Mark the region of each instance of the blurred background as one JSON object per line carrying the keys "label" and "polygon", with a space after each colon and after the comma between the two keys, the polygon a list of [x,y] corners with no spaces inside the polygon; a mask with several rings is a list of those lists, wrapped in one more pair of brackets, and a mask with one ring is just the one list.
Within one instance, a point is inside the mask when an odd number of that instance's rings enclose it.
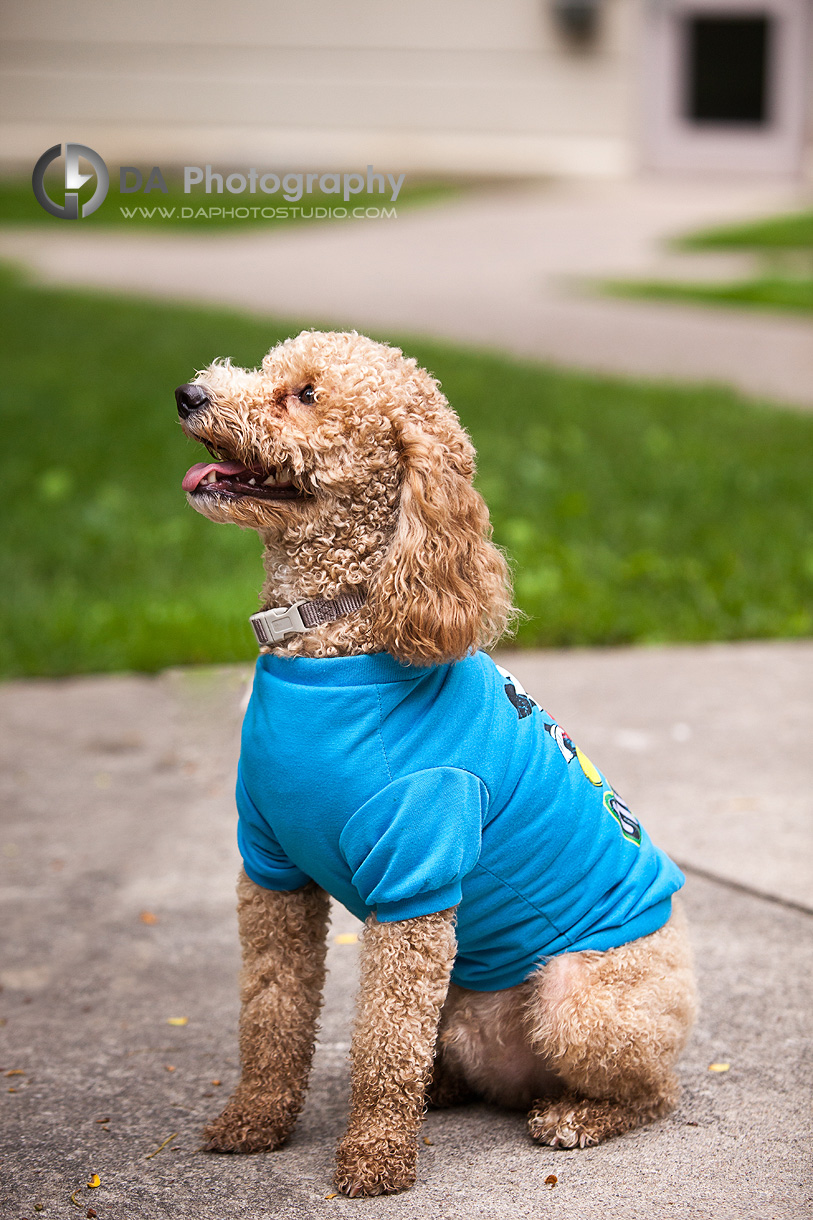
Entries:
{"label": "blurred background", "polygon": [[33,152],[53,142],[55,126],[115,160],[266,162],[302,169],[386,162],[412,174],[558,175],[603,176],[627,174],[643,166],[674,169],[798,174],[811,167],[813,106],[809,0],[453,0],[448,3],[296,0],[176,3],[148,0],[134,7],[82,0],[65,7],[50,0],[10,0],[4,7],[5,76],[2,132],[5,154],[27,164]]}
{"label": "blurred background", "polygon": [[[813,439],[813,3],[809,0],[455,0],[443,5],[283,0],[121,5],[9,0],[4,9],[0,255],[3,259],[5,376],[3,483],[14,509],[0,555],[6,598],[0,664],[7,675],[52,674],[250,658],[253,646],[246,622],[260,588],[257,540],[197,519],[178,490],[184,468],[199,457],[175,424],[171,390],[217,355],[254,365],[272,343],[306,325],[358,328],[407,347],[439,377],[480,450],[480,484],[515,570],[524,646],[808,636],[813,626],[813,540],[808,491]],[[31,171],[50,148],[43,187],[54,208],[36,202]],[[89,153],[100,158],[110,177],[105,194]],[[78,196],[76,221],[63,216],[69,194]],[[71,170],[67,144],[83,145]]]}

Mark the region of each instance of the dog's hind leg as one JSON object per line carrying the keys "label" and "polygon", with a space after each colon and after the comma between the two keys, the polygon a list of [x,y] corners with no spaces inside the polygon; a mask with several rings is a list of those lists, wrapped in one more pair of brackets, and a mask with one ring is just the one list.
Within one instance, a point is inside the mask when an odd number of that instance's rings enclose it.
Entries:
{"label": "dog's hind leg", "polygon": [[329,900],[327,894],[312,882],[293,892],[279,892],[262,889],[241,872],[238,884],[238,917],[243,959],[241,978],[240,1048],[242,1079],[222,1114],[204,1129],[205,1148],[212,1151],[251,1152],[278,1148],[290,1134],[303,1103],[316,1035],[316,1024],[324,979]]}
{"label": "dog's hind leg", "polygon": [[536,1101],[529,1115],[529,1129],[536,1142],[563,1148],[592,1145],[665,1115],[674,1106],[679,1088],[672,1068],[689,1034],[695,1015],[695,993],[690,951],[683,914],[678,906],[669,922],[655,933],[606,952],[582,952],[557,956],[537,973],[527,1015],[529,1038],[538,1053],[543,1054],[566,1087],[560,1099]]}
{"label": "dog's hind leg", "polygon": [[406,1188],[414,1183],[417,1159],[417,1133],[423,1117],[426,1086],[431,1074],[439,1017],[447,990],[456,947],[453,926],[453,909],[398,922],[380,923],[373,915],[368,918],[362,943],[361,981],[352,1046],[352,1107],[347,1132],[339,1147],[335,1187],[350,1196],[389,1194]]}
{"label": "dog's hind leg", "polygon": [[577,1093],[566,1092],[556,1103],[540,1099],[528,1114],[528,1125],[531,1136],[538,1144],[567,1149],[578,1147],[589,1147],[667,1114],[674,1104],[674,1097],[668,1092],[657,1097],[619,1102],[587,1098]]}

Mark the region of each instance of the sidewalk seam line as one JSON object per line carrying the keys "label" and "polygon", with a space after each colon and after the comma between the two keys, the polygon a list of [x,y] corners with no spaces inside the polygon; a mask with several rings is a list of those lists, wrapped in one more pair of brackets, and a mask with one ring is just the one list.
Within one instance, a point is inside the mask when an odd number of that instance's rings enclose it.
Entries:
{"label": "sidewalk seam line", "polygon": [[673,858],[679,868],[684,872],[724,886],[736,891],[813,917],[813,908],[796,901],[777,896],[740,882],[719,875],[691,864]]}

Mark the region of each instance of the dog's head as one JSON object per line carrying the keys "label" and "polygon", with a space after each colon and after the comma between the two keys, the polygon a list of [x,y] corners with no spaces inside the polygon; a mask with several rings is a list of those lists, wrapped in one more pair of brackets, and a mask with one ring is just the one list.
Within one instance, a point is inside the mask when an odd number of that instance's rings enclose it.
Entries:
{"label": "dog's head", "polygon": [[397,349],[352,333],[306,332],[273,348],[256,371],[217,361],[175,392],[185,434],[207,446],[212,460],[194,465],[183,481],[191,505],[215,522],[232,522],[258,530],[269,548],[287,551],[293,563],[306,552],[311,566],[330,565],[329,581],[321,589],[360,588],[366,593],[370,642],[406,663],[427,664],[459,659],[471,649],[492,643],[505,629],[511,608],[507,569],[502,555],[491,542],[487,508],[472,486],[475,450],[435,380]]}

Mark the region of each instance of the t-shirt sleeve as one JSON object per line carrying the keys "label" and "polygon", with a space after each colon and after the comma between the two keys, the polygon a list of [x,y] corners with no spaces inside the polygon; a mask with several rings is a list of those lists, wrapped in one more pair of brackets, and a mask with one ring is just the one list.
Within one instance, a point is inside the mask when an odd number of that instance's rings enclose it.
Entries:
{"label": "t-shirt sleeve", "polygon": [[276,891],[289,891],[301,888],[311,879],[289,859],[278,842],[270,827],[250,797],[241,776],[238,771],[236,797],[239,815],[237,833],[238,845],[246,873],[250,879],[263,888]]}
{"label": "t-shirt sleeve", "polygon": [[339,848],[352,874],[352,883],[363,901],[384,923],[442,911],[459,903],[463,878],[474,868],[480,853],[482,820],[489,800],[484,783],[474,774],[455,768],[432,768],[397,779],[365,803],[348,821],[339,840]]}

